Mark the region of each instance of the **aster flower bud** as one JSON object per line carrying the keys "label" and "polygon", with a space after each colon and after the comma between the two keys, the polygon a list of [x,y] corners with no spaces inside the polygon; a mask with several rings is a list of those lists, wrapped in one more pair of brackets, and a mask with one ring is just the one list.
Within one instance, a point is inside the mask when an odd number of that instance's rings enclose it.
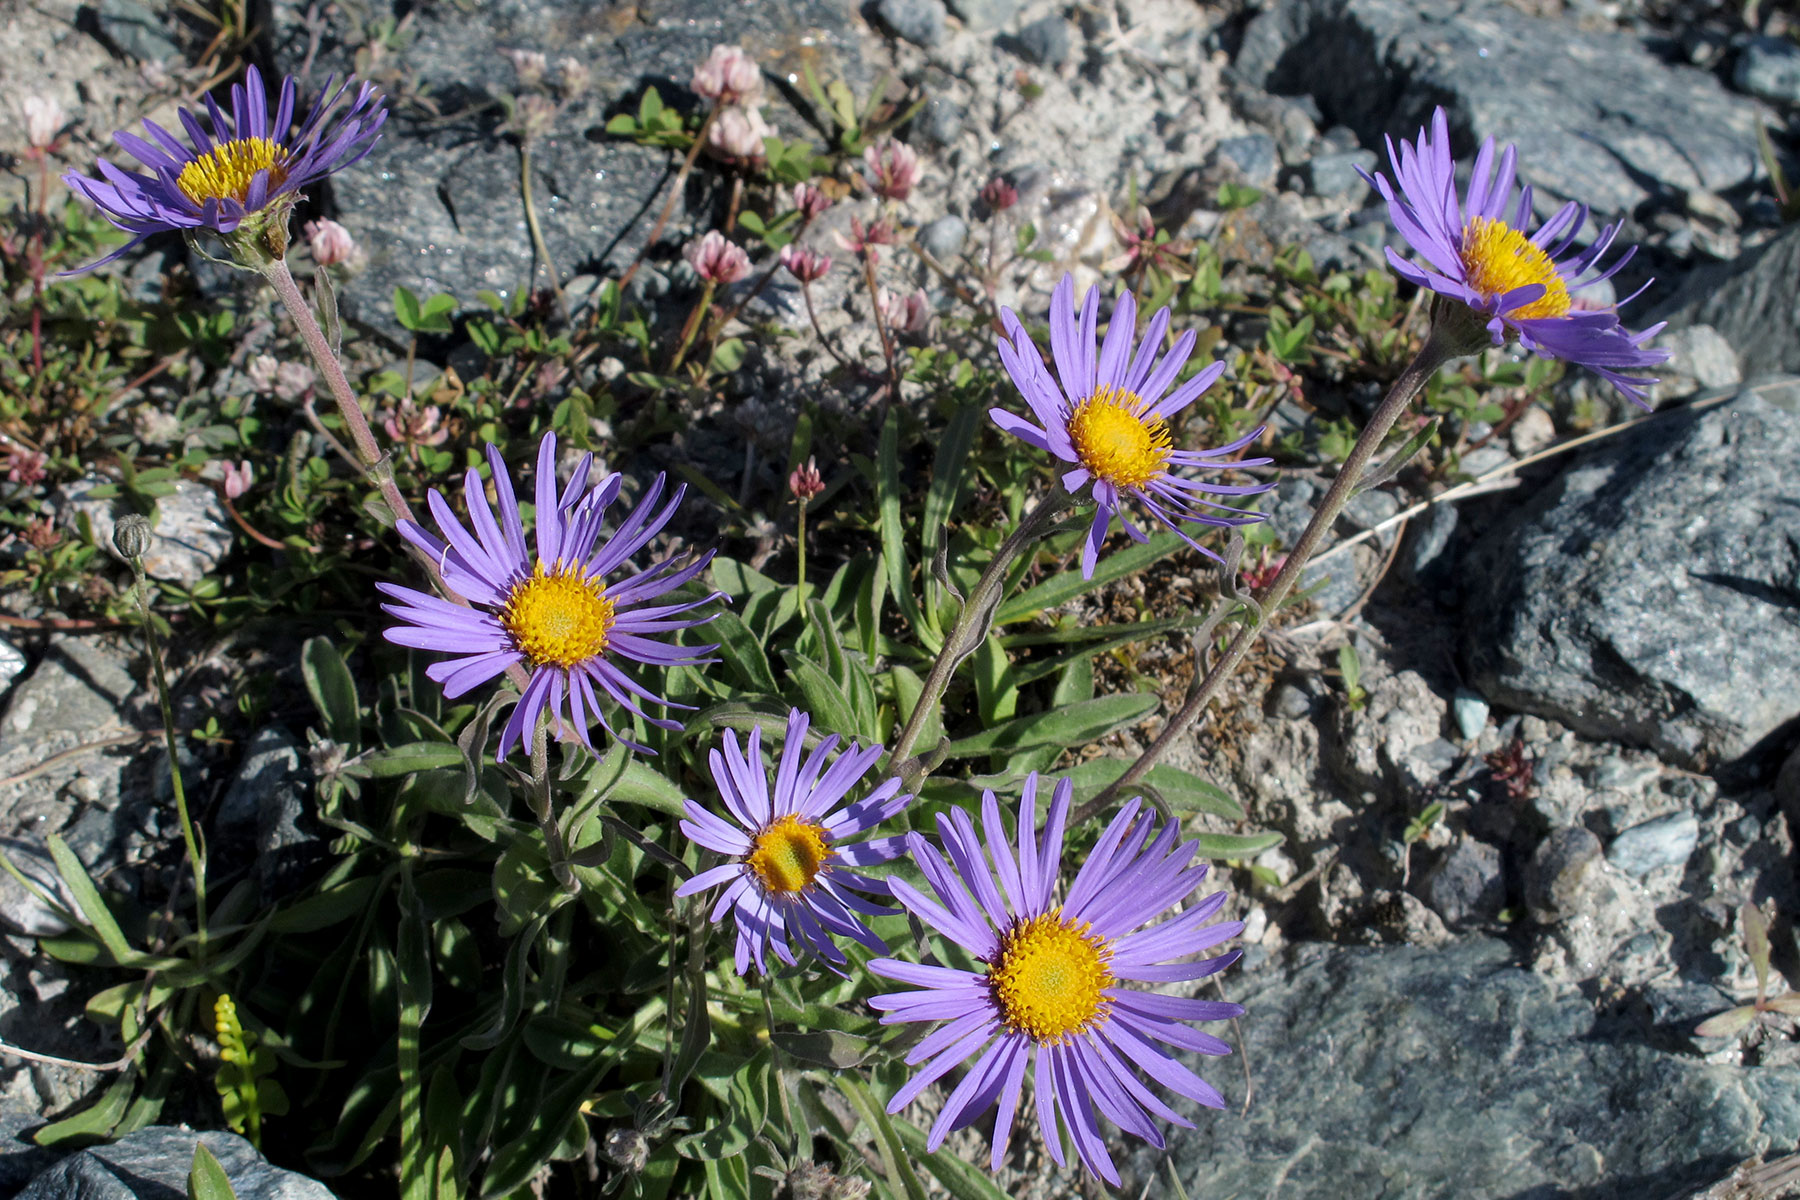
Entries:
{"label": "aster flower bud", "polygon": [[729,284],[745,278],[750,273],[750,264],[746,252],[715,230],[688,244],[682,255],[704,281],[715,284]]}
{"label": "aster flower bud", "polygon": [[878,290],[877,299],[883,319],[891,331],[903,334],[914,334],[922,332],[929,326],[933,314],[928,298],[922,288],[906,295],[891,293],[886,288]]}
{"label": "aster flower bud", "polygon": [[997,176],[981,189],[980,197],[992,213],[998,213],[1009,209],[1018,203],[1018,193],[1016,188],[1002,177]]}
{"label": "aster flower bud", "polygon": [[788,478],[788,485],[791,493],[802,503],[823,492],[825,485],[814,458],[809,456],[807,462],[793,471]]}
{"label": "aster flower bud", "polygon": [[355,240],[344,226],[325,217],[305,224],[304,232],[316,264],[323,267],[335,266],[349,261],[356,254],[357,246]]}
{"label": "aster flower bud", "polygon": [[796,244],[789,244],[780,251],[780,264],[800,282],[809,283],[820,278],[828,272],[832,264],[830,257]]}
{"label": "aster flower bud", "polygon": [[508,48],[498,52],[511,63],[520,84],[526,87],[535,87],[542,83],[548,71],[548,58],[542,51]]}
{"label": "aster flower bud", "polygon": [[793,190],[793,200],[795,208],[801,213],[803,219],[809,221],[821,215],[831,207],[832,201],[821,189],[810,183],[796,184]]}
{"label": "aster flower bud", "polygon": [[38,151],[47,150],[57,139],[67,120],[66,112],[60,102],[53,97],[38,95],[31,95],[23,98],[22,105],[27,145]]}
{"label": "aster flower bud", "polygon": [[746,162],[761,161],[765,156],[764,139],[774,135],[774,131],[754,108],[728,106],[719,111],[710,125],[707,135],[707,149],[715,157],[729,161]]}
{"label": "aster flower bud", "polygon": [[867,147],[863,153],[866,177],[872,189],[881,197],[896,201],[905,201],[921,175],[919,157],[910,147],[901,142],[889,139],[880,144]]}
{"label": "aster flower bud", "polygon": [[761,73],[754,60],[739,46],[721,44],[714,47],[707,60],[696,67],[691,84],[693,91],[702,97],[726,105],[754,104],[761,98],[763,83]]}
{"label": "aster flower bud", "polygon": [[559,60],[558,65],[559,85],[566,96],[574,96],[586,91],[591,81],[591,72],[587,65],[572,57],[564,57]]}
{"label": "aster flower bud", "polygon": [[141,560],[149,548],[152,538],[152,529],[148,520],[140,515],[133,514],[120,519],[114,526],[112,539],[117,552],[128,561]]}
{"label": "aster flower bud", "polygon": [[247,462],[237,461],[223,463],[223,488],[227,498],[234,500],[242,496],[249,488],[253,480],[252,469]]}

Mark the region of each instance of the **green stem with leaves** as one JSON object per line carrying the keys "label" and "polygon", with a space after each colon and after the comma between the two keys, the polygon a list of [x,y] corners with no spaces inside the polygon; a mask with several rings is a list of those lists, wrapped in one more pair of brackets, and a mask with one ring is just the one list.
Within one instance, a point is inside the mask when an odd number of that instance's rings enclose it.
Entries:
{"label": "green stem with leaves", "polygon": [[1017,527],[1003,543],[967,597],[922,688],[920,697],[891,751],[888,772],[902,777],[908,789],[915,789],[931,769],[924,757],[909,758],[929,717],[937,708],[957,666],[977,649],[990,631],[993,614],[1003,597],[1007,569],[1026,548],[1043,536],[1073,501],[1059,484]]}
{"label": "green stem with leaves", "polygon": [[178,737],[165,670],[162,649],[149,602],[150,588],[140,556],[129,560],[135,576],[135,591],[162,718],[172,791],[194,882],[196,910],[196,963],[205,963],[208,942],[207,919],[206,860],[203,845],[191,820],[180,763]]}
{"label": "green stem with leaves", "polygon": [[1071,827],[1090,819],[1133,784],[1137,783],[1218,695],[1224,683],[1244,659],[1274,613],[1299,580],[1310,558],[1355,492],[1371,460],[1398,419],[1444,363],[1467,351],[1467,334],[1452,319],[1434,322],[1425,342],[1370,419],[1303,533],[1289,552],[1278,574],[1254,597],[1256,605],[1220,657],[1152,743],[1120,777],[1070,816]]}

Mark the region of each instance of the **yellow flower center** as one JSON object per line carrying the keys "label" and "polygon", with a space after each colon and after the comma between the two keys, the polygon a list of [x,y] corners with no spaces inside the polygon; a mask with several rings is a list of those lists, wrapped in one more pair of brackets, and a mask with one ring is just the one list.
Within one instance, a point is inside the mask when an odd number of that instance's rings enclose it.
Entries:
{"label": "yellow flower center", "polygon": [[824,868],[829,852],[829,841],[821,825],[791,814],[774,821],[753,839],[752,849],[745,861],[767,891],[782,895],[798,892],[811,885]]}
{"label": "yellow flower center", "polygon": [[1015,925],[1004,936],[988,978],[993,997],[1007,1025],[1037,1042],[1056,1044],[1104,1019],[1110,1005],[1102,993],[1115,982],[1107,966],[1111,952],[1107,940],[1089,933],[1090,925],[1064,920],[1059,907],[1043,915]]}
{"label": "yellow flower center", "polygon": [[540,560],[531,576],[514,585],[499,616],[501,624],[534,666],[554,666],[567,669],[602,655],[608,643],[608,634],[614,620],[614,603],[604,595],[604,585],[587,579],[579,566],[564,566],[560,560],[548,570]]}
{"label": "yellow flower center", "polygon": [[1566,283],[1548,255],[1523,234],[1499,220],[1478,216],[1469,219],[1462,233],[1460,254],[1470,287],[1486,296],[1495,297],[1528,285],[1542,285],[1545,290],[1541,298],[1510,312],[1509,317],[1531,319],[1562,317],[1570,310],[1571,302]]}
{"label": "yellow flower center", "polygon": [[1161,418],[1143,418],[1136,413],[1145,404],[1137,394],[1106,385],[1076,406],[1066,425],[1079,462],[1096,476],[1119,487],[1140,487],[1162,474],[1171,446],[1166,424]]}
{"label": "yellow flower center", "polygon": [[281,185],[287,178],[288,151],[269,139],[253,138],[224,142],[185,165],[176,181],[180,190],[197,205],[210,200],[236,199],[239,203],[246,203],[250,186],[257,172],[267,170],[270,191]]}

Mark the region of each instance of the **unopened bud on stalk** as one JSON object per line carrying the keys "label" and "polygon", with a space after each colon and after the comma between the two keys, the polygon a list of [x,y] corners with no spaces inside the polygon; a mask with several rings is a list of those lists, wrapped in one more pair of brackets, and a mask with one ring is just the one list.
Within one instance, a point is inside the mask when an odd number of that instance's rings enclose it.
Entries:
{"label": "unopened bud on stalk", "polygon": [[641,1173],[647,1164],[650,1150],[648,1139],[638,1129],[627,1127],[614,1127],[605,1134],[602,1143],[602,1153],[612,1162],[628,1173]]}
{"label": "unopened bud on stalk", "polygon": [[149,549],[152,538],[152,528],[149,521],[142,516],[133,514],[120,519],[115,525],[112,538],[116,550],[124,559],[135,564],[140,561]]}
{"label": "unopened bud on stalk", "polygon": [[66,112],[60,102],[52,97],[33,95],[23,98],[22,105],[27,145],[36,150],[46,150],[55,142],[67,120]]}
{"label": "unopened bud on stalk", "polygon": [[330,219],[323,218],[307,223],[303,228],[316,265],[328,267],[341,264],[351,259],[356,252],[356,243],[347,229],[342,225]]}

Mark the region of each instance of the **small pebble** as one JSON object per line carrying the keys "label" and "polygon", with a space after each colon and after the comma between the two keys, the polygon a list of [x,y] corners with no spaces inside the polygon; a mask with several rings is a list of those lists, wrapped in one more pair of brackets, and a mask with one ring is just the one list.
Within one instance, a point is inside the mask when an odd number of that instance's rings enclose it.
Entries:
{"label": "small pebble", "polygon": [[932,221],[919,231],[918,238],[920,246],[940,263],[949,263],[960,253],[968,235],[968,226],[960,217],[950,214]]}
{"label": "small pebble", "polygon": [[1464,741],[1473,741],[1480,735],[1488,720],[1490,709],[1488,702],[1479,693],[1467,688],[1459,688],[1454,694],[1451,705],[1453,718],[1460,736]]}
{"label": "small pebble", "polygon": [[1018,47],[1026,60],[1040,66],[1054,68],[1068,61],[1073,53],[1073,32],[1069,22],[1060,16],[1051,15],[1028,24],[1018,32]]}
{"label": "small pebble", "polygon": [[1660,867],[1683,865],[1698,845],[1699,823],[1694,813],[1683,811],[1647,821],[1626,830],[1613,839],[1607,850],[1607,859],[1614,867],[1627,874],[1641,877]]}
{"label": "small pebble", "polygon": [[879,0],[875,12],[882,24],[896,36],[924,47],[932,47],[942,43],[947,31],[947,13],[942,0]]}

